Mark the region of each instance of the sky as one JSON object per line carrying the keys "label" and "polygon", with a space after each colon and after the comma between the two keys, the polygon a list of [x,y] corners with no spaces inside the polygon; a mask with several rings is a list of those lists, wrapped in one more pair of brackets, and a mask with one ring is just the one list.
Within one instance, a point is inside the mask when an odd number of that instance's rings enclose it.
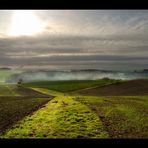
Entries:
{"label": "sky", "polygon": [[22,68],[33,69],[98,69],[121,70],[131,70],[148,69],[148,10],[0,10],[0,67]]}

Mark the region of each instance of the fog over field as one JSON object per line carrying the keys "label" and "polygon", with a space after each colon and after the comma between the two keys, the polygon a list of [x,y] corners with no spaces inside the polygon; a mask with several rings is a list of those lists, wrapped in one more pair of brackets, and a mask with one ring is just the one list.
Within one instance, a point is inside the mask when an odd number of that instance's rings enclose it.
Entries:
{"label": "fog over field", "polygon": [[100,79],[105,77],[113,79],[120,79],[127,80],[139,78],[148,78],[148,72],[136,72],[122,71],[124,72],[116,71],[108,71],[90,70],[77,70],[69,71],[71,70],[63,71],[55,71],[36,70],[32,71],[26,71],[21,73],[13,74],[5,80],[5,82],[14,83],[15,83],[20,79],[24,79],[22,80],[26,82],[33,81],[44,80],[42,81],[51,80],[87,80],[93,80]]}

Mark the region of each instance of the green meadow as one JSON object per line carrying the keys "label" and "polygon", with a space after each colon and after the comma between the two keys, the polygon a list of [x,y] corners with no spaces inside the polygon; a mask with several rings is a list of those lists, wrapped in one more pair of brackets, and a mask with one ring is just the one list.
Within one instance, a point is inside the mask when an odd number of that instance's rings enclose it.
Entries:
{"label": "green meadow", "polygon": [[103,78],[105,79],[95,80],[83,80],[67,81],[46,81],[34,82],[26,83],[22,86],[31,87],[37,88],[35,87],[50,89],[48,90],[53,90],[61,92],[69,92],[78,90],[92,87],[96,87],[103,86],[111,84],[119,83],[123,81],[119,80],[107,79]]}

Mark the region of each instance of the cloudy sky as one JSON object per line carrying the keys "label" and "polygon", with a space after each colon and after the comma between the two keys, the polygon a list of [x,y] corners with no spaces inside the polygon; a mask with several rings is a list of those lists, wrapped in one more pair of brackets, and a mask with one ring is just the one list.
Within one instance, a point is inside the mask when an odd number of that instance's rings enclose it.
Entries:
{"label": "cloudy sky", "polygon": [[37,68],[60,69],[86,69],[91,68],[117,70],[131,70],[148,68],[148,10],[0,10],[0,67],[6,67]]}

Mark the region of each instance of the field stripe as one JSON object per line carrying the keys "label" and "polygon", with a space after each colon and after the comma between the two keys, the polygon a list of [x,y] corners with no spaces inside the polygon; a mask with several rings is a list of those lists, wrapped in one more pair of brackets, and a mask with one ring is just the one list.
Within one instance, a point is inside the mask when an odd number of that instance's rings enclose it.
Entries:
{"label": "field stripe", "polygon": [[107,138],[109,134],[105,131],[101,121],[100,120],[97,115],[94,114],[87,106],[82,104],[77,101],[74,101],[72,97],[65,96],[61,97],[57,97],[52,100],[46,104],[44,108],[42,108],[35,112],[32,116],[28,116],[24,118],[21,122],[14,126],[13,129],[8,130],[2,137],[5,138],[58,138]]}

